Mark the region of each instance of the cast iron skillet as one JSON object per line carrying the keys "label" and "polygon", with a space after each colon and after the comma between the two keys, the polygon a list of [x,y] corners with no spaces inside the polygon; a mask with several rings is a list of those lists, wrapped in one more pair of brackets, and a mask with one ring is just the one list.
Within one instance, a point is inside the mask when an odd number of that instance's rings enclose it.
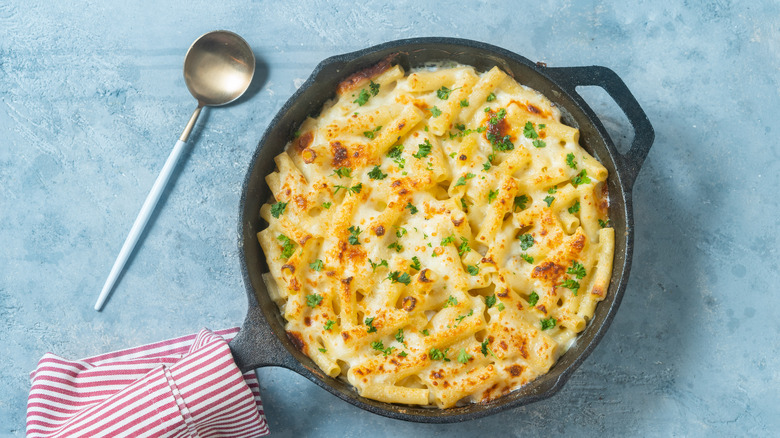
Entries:
{"label": "cast iron skillet", "polygon": [[[628,280],[632,256],[633,226],[631,188],[654,139],[654,131],[645,114],[622,80],[610,69],[598,66],[553,68],[536,64],[516,54],[494,46],[469,40],[446,38],[416,38],[390,42],[355,52],[328,58],[320,63],[309,78],[285,104],[272,121],[261,139],[252,159],[244,183],[240,207],[239,244],[242,271],[249,301],[248,315],[237,337],[230,343],[236,362],[242,371],[268,366],[280,366],[298,373],[340,398],[362,409],[396,419],[432,423],[455,422],[478,418],[549,397],[556,393],[591,352],[607,330],[618,308]],[[259,209],[271,196],[264,178],[275,169],[273,157],[280,153],[301,122],[308,116],[317,114],[325,101],[333,97],[338,84],[349,75],[374,64],[396,53],[396,61],[406,69],[435,61],[452,61],[473,66],[480,72],[498,66],[521,83],[538,90],[561,108],[563,122],[580,130],[580,143],[608,169],[609,213],[615,232],[615,252],[612,280],[605,300],[597,306],[594,316],[571,349],[563,355],[547,374],[520,389],[487,403],[444,409],[398,405],[362,398],[348,383],[325,375],[313,361],[296,349],[285,334],[284,323],[279,310],[269,297],[261,275],[269,270],[255,234],[267,225],[259,217]],[[630,150],[625,154],[619,153],[598,118],[577,93],[574,87],[587,85],[601,86],[622,109],[633,127],[635,135]]]}

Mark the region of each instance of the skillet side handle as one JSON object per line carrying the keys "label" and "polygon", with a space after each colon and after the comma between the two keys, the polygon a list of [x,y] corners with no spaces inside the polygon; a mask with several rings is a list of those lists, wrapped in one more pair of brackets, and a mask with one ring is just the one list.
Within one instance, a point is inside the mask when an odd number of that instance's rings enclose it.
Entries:
{"label": "skillet side handle", "polygon": [[557,83],[584,101],[576,91],[576,86],[598,86],[604,89],[618,105],[624,113],[634,129],[634,137],[630,149],[624,154],[620,154],[623,162],[623,169],[621,169],[621,176],[625,175],[627,188],[631,188],[652,145],[655,137],[654,130],[648,118],[637,101],[621,78],[611,69],[600,66],[584,66],[582,67],[552,67],[544,69]]}
{"label": "skillet side handle", "polygon": [[274,334],[261,314],[260,308],[256,306],[250,306],[247,316],[238,334],[228,343],[235,362],[242,373],[262,367],[269,366],[278,366],[297,371],[297,363]]}

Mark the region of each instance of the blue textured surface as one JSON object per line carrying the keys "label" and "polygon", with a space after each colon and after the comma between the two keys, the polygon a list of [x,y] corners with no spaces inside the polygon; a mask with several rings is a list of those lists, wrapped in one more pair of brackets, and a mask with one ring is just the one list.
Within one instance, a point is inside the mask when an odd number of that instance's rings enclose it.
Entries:
{"label": "blue textured surface", "polygon": [[[623,304],[607,336],[561,392],[552,399],[476,421],[449,425],[423,425],[387,419],[355,409],[288,370],[260,369],[262,392],[273,436],[387,436],[399,434],[440,436],[659,435],[777,435],[780,428],[780,342],[780,296],[775,289],[778,271],[778,198],[773,192],[780,184],[780,81],[780,6],[775,0],[655,2],[547,1],[499,6],[479,0],[455,8],[428,0],[387,4],[370,0],[349,7],[313,0],[274,5],[269,2],[138,1],[117,7],[95,1],[11,0],[0,3],[0,358],[0,435],[23,436],[28,374],[44,351],[76,358],[195,332],[201,327],[220,328],[241,324],[246,308],[238,261],[236,227],[240,187],[252,151],[270,119],[322,58],[398,38],[417,36],[456,36],[489,42],[551,66],[604,65],[618,72],[644,107],[656,129],[656,141],[635,186],[636,248],[632,274]],[[218,28],[231,29],[248,39],[262,65],[253,95],[232,106],[206,111],[148,232],[102,313],[91,308],[146,194],[195,105],[184,84],[180,68],[188,45],[201,33]],[[625,125],[604,94],[588,88],[582,91],[621,142]]]}

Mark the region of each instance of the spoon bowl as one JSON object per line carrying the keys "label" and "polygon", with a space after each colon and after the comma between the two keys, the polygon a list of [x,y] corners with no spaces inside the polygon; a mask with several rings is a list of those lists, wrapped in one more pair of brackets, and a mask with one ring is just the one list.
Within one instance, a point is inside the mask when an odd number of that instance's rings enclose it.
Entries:
{"label": "spoon bowl", "polygon": [[252,50],[243,38],[232,32],[221,30],[207,33],[198,38],[190,47],[185,57],[184,68],[184,76],[185,82],[191,94],[198,100],[199,104],[209,106],[217,106],[229,103],[237,99],[245,92],[252,80],[255,69],[255,60]]}

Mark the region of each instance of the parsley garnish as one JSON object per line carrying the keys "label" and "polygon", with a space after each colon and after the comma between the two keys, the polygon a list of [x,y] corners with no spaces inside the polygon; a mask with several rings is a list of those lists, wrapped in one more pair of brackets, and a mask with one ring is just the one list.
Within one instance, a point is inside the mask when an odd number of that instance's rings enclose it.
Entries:
{"label": "parsley garnish", "polygon": [[587,274],[587,272],[583,265],[576,261],[573,261],[572,267],[568,268],[566,272],[571,275],[576,275],[577,279],[581,279],[585,277]]}
{"label": "parsley garnish", "polygon": [[550,194],[555,194],[557,191],[557,185],[556,185],[546,191]]}
{"label": "parsley garnish", "polygon": [[485,297],[485,302],[486,306],[488,309],[492,307],[492,306],[496,304],[497,298],[495,294],[494,295],[488,296]]}
{"label": "parsley garnish", "polygon": [[572,153],[568,153],[566,157],[566,162],[568,166],[574,169],[577,169],[577,165],[574,154]]}
{"label": "parsley garnish", "polygon": [[487,172],[492,166],[491,162],[489,160],[484,163],[483,164],[483,171]]}
{"label": "parsley garnish", "polygon": [[372,81],[370,81],[369,88],[370,88],[370,92],[372,96],[376,96],[378,93],[380,88],[380,84],[375,83]]}
{"label": "parsley garnish", "polygon": [[368,327],[367,333],[372,333],[377,332],[377,329],[373,326],[373,322],[375,318],[376,317],[372,317],[370,318],[366,318],[364,322]]}
{"label": "parsley garnish", "polygon": [[495,357],[495,356],[492,351],[488,346],[490,340],[486,338],[481,344],[481,351],[484,356],[487,357],[488,353],[488,352]]}
{"label": "parsley garnish", "polygon": [[494,200],[495,200],[499,192],[499,190],[494,190],[496,191],[490,190],[488,196],[488,201],[489,205]]}
{"label": "parsley garnish", "polygon": [[418,145],[419,148],[417,153],[413,154],[413,157],[420,159],[430,154],[432,147],[432,146],[428,139],[426,138],[423,143]]}
{"label": "parsley garnish", "polygon": [[457,360],[459,362],[463,364],[467,363],[472,357],[472,356],[468,354],[464,348],[461,348],[458,355]]}
{"label": "parsley garnish", "polygon": [[307,304],[309,307],[313,308],[320,304],[323,299],[322,295],[316,294],[311,294],[306,296]]}
{"label": "parsley garnish", "polygon": [[351,187],[348,187],[340,185],[334,185],[335,189],[337,190],[333,193],[336,194],[341,189],[346,189],[347,193],[350,194],[357,194],[361,192],[362,188],[362,183],[359,183]]}
{"label": "parsley garnish", "polygon": [[404,332],[402,328],[399,328],[397,333],[395,334],[395,338],[397,341],[405,346],[407,346],[406,345],[404,341]]}
{"label": "parsley garnish", "polygon": [[467,265],[467,271],[471,276],[475,276],[478,275],[479,271],[479,269],[478,265]]}
{"label": "parsley garnish", "polygon": [[525,253],[521,253],[520,255],[522,259],[526,261],[527,263],[532,264],[534,263],[534,259],[533,257],[528,255]]}
{"label": "parsley garnish", "polygon": [[381,352],[382,352],[385,357],[392,353],[393,350],[395,350],[395,347],[388,346],[386,349],[383,344],[383,343],[380,339],[379,341],[375,341],[371,343],[372,348]]}
{"label": "parsley garnish", "polygon": [[351,235],[348,239],[349,243],[352,245],[360,245],[358,238],[359,235],[362,231],[359,227],[351,226],[348,229]]}
{"label": "parsley garnish", "polygon": [[467,99],[464,99],[460,101],[460,106],[463,107],[468,107],[469,105],[469,103]]}
{"label": "parsley garnish", "polygon": [[441,246],[445,246],[455,241],[455,236],[453,235],[451,235],[447,237],[442,239],[440,245]]}
{"label": "parsley garnish", "polygon": [[547,204],[549,208],[553,202],[555,199],[555,198],[551,196],[548,196],[544,198],[544,202],[547,203]]}
{"label": "parsley garnish", "polygon": [[573,291],[573,292],[576,297],[580,284],[574,280],[570,279],[566,279],[560,286],[567,288]]}
{"label": "parsley garnish", "polygon": [[280,215],[283,214],[288,203],[284,202],[277,202],[271,206],[271,213],[274,218],[279,218]]}
{"label": "parsley garnish", "polygon": [[567,209],[570,214],[572,214],[576,213],[580,211],[580,203],[578,199],[572,206]]}
{"label": "parsley garnish", "polygon": [[436,93],[438,98],[443,100],[447,100],[449,97],[452,91],[456,90],[454,89],[450,89],[446,86],[442,86]]}
{"label": "parsley garnish", "polygon": [[505,308],[505,307],[503,303],[498,303],[497,310],[498,308],[499,312],[503,311]]}
{"label": "parsley garnish", "polygon": [[387,175],[387,174],[382,172],[379,166],[377,164],[369,173],[368,171],[368,175],[371,179],[376,180],[381,180],[388,176]]}
{"label": "parsley garnish", "polygon": [[467,180],[475,177],[476,176],[472,173],[470,172],[465,175],[466,176],[461,176],[457,181],[455,185],[455,187],[463,185],[465,185]]}
{"label": "parsley garnish", "polygon": [[352,169],[347,167],[341,167],[335,170],[334,169],[334,174],[338,176],[339,177],[345,177],[347,178],[351,177],[351,173]]}
{"label": "parsley garnish", "polygon": [[386,152],[387,157],[394,159],[400,158],[402,152],[404,148],[403,145],[396,145],[389,149],[387,153]]}
{"label": "parsley garnish", "polygon": [[555,327],[556,325],[556,320],[554,317],[550,316],[549,318],[540,320],[542,330],[547,330]]}
{"label": "parsley garnish", "polygon": [[598,219],[598,222],[601,228],[604,228],[609,226],[610,225],[610,221],[608,218],[607,221],[603,221],[602,219]]}
{"label": "parsley garnish", "polygon": [[443,307],[444,308],[451,307],[449,306],[454,306],[458,305],[458,301],[457,300],[454,296],[450,295],[446,301]]}
{"label": "parsley garnish", "polygon": [[323,208],[328,209],[332,206],[332,203],[330,202],[323,202],[322,205]]}
{"label": "parsley garnish", "polygon": [[487,96],[486,100],[487,102],[491,102],[495,100],[496,99],[496,95],[492,92]]}
{"label": "parsley garnish", "polygon": [[533,235],[529,234],[524,234],[517,237],[520,241],[521,247],[524,250],[526,250],[533,246],[534,242],[534,240]]}
{"label": "parsley garnish", "polygon": [[539,299],[539,295],[534,291],[532,291],[532,292],[529,296],[528,300],[528,304],[533,307],[534,306],[536,305]]}
{"label": "parsley garnish", "polygon": [[389,274],[387,278],[391,280],[391,283],[394,283],[399,282],[404,284],[407,285],[411,282],[411,278],[409,274],[405,272],[403,273],[398,272],[400,271],[394,271]]}
{"label": "parsley garnish", "polygon": [[388,249],[395,249],[397,253],[398,251],[399,253],[403,250],[403,246],[398,242],[395,242],[389,245],[388,244]]}
{"label": "parsley garnish", "polygon": [[462,208],[465,211],[463,212],[468,212],[468,208],[467,206],[464,198],[461,198],[460,200]]}
{"label": "parsley garnish", "polygon": [[412,258],[413,262],[410,266],[411,268],[419,271],[420,269],[421,271],[421,263],[417,256],[413,256]]}
{"label": "parsley garnish", "polygon": [[403,357],[407,357],[408,354],[404,351],[403,351],[399,353],[398,356]]}
{"label": "parsley garnish", "polygon": [[526,195],[522,195],[518,197],[514,197],[513,211],[515,211],[519,208],[520,210],[524,210],[526,208],[526,204],[529,200],[529,199]]}
{"label": "parsley garnish", "polygon": [[492,125],[494,125],[498,123],[505,118],[506,114],[506,109],[502,108],[499,111],[489,119],[488,123]]}
{"label": "parsley garnish", "polygon": [[511,135],[505,135],[502,139],[491,133],[489,133],[488,135],[487,133],[487,138],[491,143],[494,150],[503,151],[509,151],[514,149],[514,145],[511,141]]}
{"label": "parsley garnish", "polygon": [[576,187],[579,185],[591,183],[591,180],[587,175],[586,169],[582,169],[582,171],[576,176],[571,180],[572,184]]}
{"label": "parsley garnish", "polygon": [[468,240],[464,237],[461,237],[461,241],[462,241],[459,247],[458,252],[461,257],[466,253],[471,251]]}
{"label": "parsley garnish", "polygon": [[324,328],[324,330],[330,331],[333,326],[335,323],[336,322],[332,320],[328,320],[325,324],[323,328]]}
{"label": "parsley garnish", "polygon": [[542,140],[538,139],[532,142],[533,146],[537,148],[542,148],[546,147],[546,142]]}
{"label": "parsley garnish", "polygon": [[375,263],[368,259],[369,262],[372,267],[372,271],[376,272],[375,271],[377,267],[382,267],[380,266],[388,267],[388,263],[387,260],[382,259],[379,263]]}
{"label": "parsley garnish", "polygon": [[295,245],[290,238],[282,234],[281,234],[276,238],[283,244],[282,253],[282,258],[289,259],[295,251]]}
{"label": "parsley garnish", "polygon": [[436,348],[431,348],[429,351],[429,357],[433,360],[445,360],[443,361],[448,362],[451,360],[446,357],[447,351],[450,349],[448,348],[443,351],[440,350]]}
{"label": "parsley garnish", "polygon": [[318,259],[314,262],[309,264],[310,268],[315,271],[321,271],[324,266],[324,264],[322,260]]}
{"label": "parsley garnish", "polygon": [[412,202],[408,202],[405,208],[409,209],[411,214],[415,214],[419,211],[415,206],[410,203]]}
{"label": "parsley garnish", "polygon": [[327,351],[327,349],[325,348],[318,348],[319,351],[323,353],[326,353]]}
{"label": "parsley garnish", "polygon": [[362,89],[359,94],[357,99],[353,101],[353,103],[357,103],[359,106],[363,106],[367,103],[371,96],[367,90],[366,89]]}
{"label": "parsley garnish", "polygon": [[397,237],[400,238],[405,235],[407,234],[407,230],[405,228],[401,227],[397,227],[396,234]]}
{"label": "parsley garnish", "polygon": [[377,126],[376,128],[370,131],[364,131],[363,134],[366,137],[370,139],[374,139],[376,134],[382,127],[383,126]]}
{"label": "parsley garnish", "polygon": [[439,109],[435,106],[433,106],[430,110],[432,117],[434,118],[438,117],[442,113],[440,109]]}
{"label": "parsley garnish", "polygon": [[532,122],[528,121],[524,126],[524,130],[523,132],[524,136],[530,139],[534,139],[538,138],[538,135],[534,127]]}
{"label": "parsley garnish", "polygon": [[420,332],[425,336],[429,336],[429,330],[427,329],[425,329]]}

